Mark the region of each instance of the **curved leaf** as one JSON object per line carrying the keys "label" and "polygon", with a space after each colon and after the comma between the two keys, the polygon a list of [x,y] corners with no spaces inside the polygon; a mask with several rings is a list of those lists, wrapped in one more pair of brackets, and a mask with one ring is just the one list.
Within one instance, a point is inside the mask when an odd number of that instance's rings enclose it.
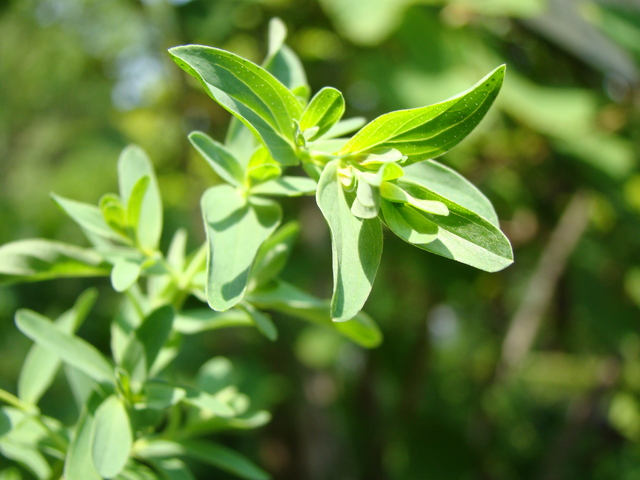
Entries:
{"label": "curved leaf", "polygon": [[322,136],[332,128],[341,118],[345,110],[345,102],[341,92],[334,88],[330,87],[326,87],[318,91],[309,104],[304,112],[300,121],[300,126],[303,131],[317,126],[317,131],[307,140],[311,141]]}
{"label": "curved leaf", "polygon": [[285,165],[294,165],[299,163],[295,153],[293,121],[301,116],[301,105],[293,94],[268,71],[253,63],[229,52],[214,48],[197,45],[173,47],[169,51],[175,62],[188,73],[201,82],[208,94],[222,106],[236,116],[263,141],[274,159]]}
{"label": "curved leaf", "polygon": [[232,185],[239,187],[243,186],[245,174],[243,168],[233,154],[226,149],[225,146],[216,141],[204,133],[196,131],[189,134],[188,138],[192,144],[211,166],[218,175],[224,180]]}
{"label": "curved leaf", "polygon": [[481,121],[496,97],[502,84],[506,67],[502,65],[481,80],[469,90],[441,103],[420,108],[397,111],[382,115],[365,126],[341,149],[340,154],[363,152],[375,147],[388,147],[395,148],[408,157],[405,163],[410,164],[439,156],[451,149],[467,136]]}

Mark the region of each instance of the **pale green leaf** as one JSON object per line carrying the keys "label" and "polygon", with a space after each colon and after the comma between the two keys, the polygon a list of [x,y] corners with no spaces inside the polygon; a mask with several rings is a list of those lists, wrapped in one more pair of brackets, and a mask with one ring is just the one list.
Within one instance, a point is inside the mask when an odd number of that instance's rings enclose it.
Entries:
{"label": "pale green leaf", "polygon": [[287,176],[282,177],[261,183],[251,188],[251,194],[257,195],[278,196],[288,196],[292,197],[306,195],[311,195],[315,193],[318,184],[312,179],[307,177]]}
{"label": "pale green leaf", "polygon": [[438,226],[434,223],[418,213],[412,207],[383,200],[381,206],[384,220],[388,227],[399,237],[410,244],[421,245],[434,241],[437,237],[438,231]]}
{"label": "pale green leaf", "polygon": [[249,314],[258,330],[271,341],[275,341],[278,336],[278,332],[276,326],[268,315],[261,312],[248,302],[242,302],[241,307]]}
{"label": "pale green leaf", "polygon": [[16,326],[28,337],[44,348],[60,357],[62,361],[84,372],[98,382],[113,383],[113,368],[107,359],[92,345],[77,336],[65,333],[56,328],[50,320],[30,310],[22,309],[15,314]]}
{"label": "pale green leaf", "polygon": [[281,227],[263,243],[259,250],[253,267],[251,272],[252,286],[264,284],[277,276],[285,266],[290,255],[293,244],[298,235],[300,228],[298,223],[291,221]]}
{"label": "pale green leaf", "polygon": [[102,480],[102,477],[97,473],[93,464],[91,452],[92,448],[91,437],[94,426],[94,421],[96,410],[102,402],[102,398],[98,394],[94,392],[87,400],[86,404],[84,405],[65,459],[64,472],[65,480]]}
{"label": "pale green leaf", "polygon": [[184,310],[177,314],[174,323],[175,330],[184,334],[193,334],[215,329],[241,326],[254,326],[253,321],[246,311],[235,309],[231,309],[224,312],[217,312],[207,308],[206,309]]}
{"label": "pale green leaf", "polygon": [[229,309],[240,301],[246,289],[251,268],[260,245],[264,242],[280,223],[282,213],[279,205],[269,200],[255,199],[248,201],[235,189],[227,185],[221,185],[208,189],[203,196],[201,204],[209,248],[206,291],[209,305],[215,310],[222,311]]}
{"label": "pale green leaf", "polygon": [[133,442],[133,434],[127,411],[123,401],[115,395],[111,395],[96,409],[91,436],[91,454],[94,466],[98,474],[107,479],[113,478],[121,472],[128,460]]}
{"label": "pale green leaf", "polygon": [[467,136],[480,122],[497,96],[503,81],[505,69],[504,64],[492,72],[470,89],[442,103],[420,108],[392,112],[381,116],[369,123],[354,136],[350,140],[341,150],[341,154],[364,152],[375,147],[388,147],[395,148],[408,157],[405,164],[410,164],[439,156],[451,149]]}
{"label": "pale green leaf", "polygon": [[325,168],[320,179],[317,192],[317,202],[331,230],[334,286],[331,307],[331,315],[334,320],[339,321],[347,320],[355,316],[363,306],[371,290],[382,252],[382,232],[380,221],[376,218],[363,220],[353,216],[344,191],[338,178],[337,164],[331,161]]}
{"label": "pale green leaf", "polygon": [[138,263],[130,261],[126,259],[118,259],[115,263],[111,273],[111,282],[114,289],[118,292],[123,292],[129,289],[139,278],[141,271],[141,265]]}
{"label": "pale green leaf", "polygon": [[234,416],[235,412],[228,404],[219,399],[215,396],[195,389],[187,389],[187,395],[181,399],[182,403],[196,407],[204,412],[205,414],[223,417],[230,417]]}
{"label": "pale green leaf", "polygon": [[239,187],[243,186],[245,174],[242,166],[232,153],[228,151],[226,147],[213,139],[204,133],[195,131],[191,133],[188,138],[192,144],[221,178],[232,185]]}
{"label": "pale green leaf", "polygon": [[36,449],[30,446],[17,442],[5,437],[0,439],[0,454],[6,458],[12,460],[21,465],[30,472],[39,480],[50,480],[52,473],[51,468],[43,455]]}
{"label": "pale green leaf", "polygon": [[128,239],[120,233],[119,233],[109,226],[104,218],[101,210],[96,206],[64,198],[55,194],[51,193],[51,196],[58,206],[84,230],[104,239],[112,240],[121,243],[127,243]]}
{"label": "pale green leaf", "polygon": [[136,208],[140,208],[139,220],[136,226],[137,241],[140,247],[153,251],[157,249],[162,229],[162,202],[153,166],[145,151],[136,145],[131,145],[124,149],[118,160],[118,175],[120,194],[123,202],[129,210],[129,201],[139,201],[133,197],[134,188],[142,177],[149,177],[149,183],[145,190],[141,206]]}
{"label": "pale green leaf", "polygon": [[235,115],[250,129],[257,135],[269,150],[273,158],[285,165],[294,165],[298,163],[293,138],[293,121],[301,116],[301,105],[293,94],[269,72],[247,60],[223,50],[197,45],[189,45],[172,48],[169,52],[178,65],[201,82],[208,94],[221,105]]}
{"label": "pale green leaf", "polygon": [[462,206],[488,220],[495,226],[499,226],[498,218],[490,201],[471,183],[455,171],[433,160],[428,160],[404,168],[406,179],[420,184],[432,191]]}
{"label": "pale green leaf", "polygon": [[[57,355],[36,344],[30,348],[23,364],[18,381],[18,391],[20,399],[33,405],[37,404],[44,393],[51,385],[60,366],[60,360]],[[55,327],[61,331],[70,334],[75,332],[84,320],[97,299],[97,290],[92,288],[85,291],[79,296],[75,304],[71,309],[60,316],[55,322]]]}
{"label": "pale green leaf", "polygon": [[383,198],[391,202],[410,205],[417,209],[427,213],[431,213],[435,215],[441,215],[445,216],[449,214],[449,210],[445,204],[437,200],[428,200],[414,197],[408,193],[395,183],[387,182],[383,182],[380,188],[380,192]]}
{"label": "pale green leaf", "polygon": [[363,117],[354,117],[349,119],[341,120],[336,123],[322,136],[322,139],[332,139],[340,137],[350,133],[359,129],[366,124],[366,119]]}
{"label": "pale green leaf", "polygon": [[6,284],[27,281],[38,281],[56,278],[71,277],[100,276],[109,274],[109,269],[99,254],[92,250],[45,239],[27,239],[13,242],[0,246],[0,284]]}
{"label": "pale green leaf", "polygon": [[341,118],[345,110],[345,102],[341,92],[331,87],[325,87],[316,93],[303,113],[300,123],[300,127],[304,131],[313,127],[317,127],[317,131],[307,140],[312,141],[322,136],[330,130]]}
{"label": "pale green leaf", "polygon": [[176,458],[171,458],[169,459],[158,459],[150,462],[154,469],[160,473],[162,477],[162,480],[195,480],[195,478],[185,463]]}
{"label": "pale green leaf", "polygon": [[343,322],[333,322],[331,318],[331,309],[329,301],[319,299],[307,293],[288,283],[282,281],[278,281],[252,292],[248,300],[261,308],[275,310],[304,320],[331,328],[358,344],[367,348],[374,348],[382,342],[382,333],[370,317],[362,311],[349,321]]}

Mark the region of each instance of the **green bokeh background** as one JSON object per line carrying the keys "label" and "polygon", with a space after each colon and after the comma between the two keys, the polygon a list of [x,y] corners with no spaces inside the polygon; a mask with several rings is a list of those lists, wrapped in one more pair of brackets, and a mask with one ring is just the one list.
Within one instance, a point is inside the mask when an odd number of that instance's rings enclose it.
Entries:
{"label": "green bokeh background", "polygon": [[[281,337],[272,344],[250,329],[207,334],[188,341],[178,363],[187,378],[209,357],[226,354],[236,365],[241,383],[256,405],[272,409],[275,419],[257,432],[223,438],[282,480],[634,479],[640,477],[640,174],[638,162],[640,127],[640,3],[636,0],[28,0],[0,2],[0,244],[23,238],[46,237],[85,245],[80,230],[55,207],[47,192],[96,204],[102,194],[116,189],[115,164],[122,147],[135,142],[148,151],[157,169],[166,210],[164,244],[178,227],[188,228],[193,248],[203,240],[198,200],[205,188],[219,180],[188,143],[186,133],[198,128],[221,140],[230,116],[172,63],[165,49],[179,44],[198,43],[225,48],[259,63],[265,53],[267,20],[278,15],[289,26],[289,44],[304,61],[313,92],[328,84],[346,93],[347,115],[372,118],[384,112],[436,103],[465,89],[502,62],[508,64],[506,82],[492,111],[472,135],[440,160],[470,178],[492,201],[515,250],[515,265],[492,275],[425,253],[386,234],[383,261],[366,311],[380,323],[386,339],[380,348],[367,352],[324,330],[276,317]],[[71,306],[76,296],[89,285],[98,285],[102,297],[80,334],[106,349],[109,317],[117,300],[105,279],[59,281],[0,288],[0,387],[13,392],[29,341],[14,329],[13,313],[24,306],[53,317]],[[332,290],[329,233],[312,198],[285,202],[287,218],[300,218],[302,234],[284,278],[326,298]],[[63,381],[44,397],[44,411],[72,424],[76,414]],[[524,338],[529,325],[533,344],[507,350],[505,338]],[[228,478],[201,468],[199,478]]]}

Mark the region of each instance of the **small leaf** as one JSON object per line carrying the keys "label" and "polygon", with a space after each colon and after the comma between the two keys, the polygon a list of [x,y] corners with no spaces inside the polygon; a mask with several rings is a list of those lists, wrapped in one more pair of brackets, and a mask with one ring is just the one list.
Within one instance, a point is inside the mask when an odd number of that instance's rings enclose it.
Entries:
{"label": "small leaf", "polygon": [[407,204],[412,206],[419,210],[436,215],[441,215],[445,216],[449,214],[449,211],[445,204],[437,200],[427,200],[414,197],[408,193],[395,183],[385,182],[381,184],[380,192],[382,197],[389,201],[394,203]]}
{"label": "small leaf", "polygon": [[209,248],[209,254],[207,264],[207,282],[206,291],[209,304],[214,310],[223,311],[229,309],[240,301],[246,289],[251,268],[260,245],[264,242],[280,223],[281,210],[279,205],[269,200],[253,199],[249,202],[241,196],[238,191],[227,185],[221,185],[208,189],[203,196],[201,204]]}
{"label": "small leaf", "polygon": [[106,194],[99,200],[99,207],[105,220],[109,227],[121,234],[123,236],[127,236],[126,230],[127,222],[126,213],[119,197],[113,194]]}
{"label": "small leaf", "polygon": [[230,417],[234,416],[235,412],[229,405],[214,396],[196,389],[189,389],[186,396],[180,400],[184,403],[196,407],[208,414],[223,417]]}
{"label": "small leaf", "polygon": [[154,469],[162,475],[162,480],[195,480],[195,478],[187,466],[180,460],[176,458],[169,459],[163,459],[155,460],[150,462]]}
{"label": "small leaf", "polygon": [[201,82],[208,94],[222,106],[240,119],[258,137],[269,150],[273,158],[285,165],[297,165],[298,161],[293,140],[293,121],[301,116],[301,104],[288,89],[266,70],[232,53],[209,47],[193,45],[171,48],[169,52],[178,65]]}
{"label": "small leaf", "polygon": [[362,219],[371,219],[377,217],[380,203],[380,189],[361,179],[358,181],[356,191],[356,198],[353,203],[351,209],[351,213],[355,216]]}
{"label": "small leaf", "polygon": [[433,160],[429,160],[409,166],[404,169],[406,178],[423,186],[443,197],[476,213],[499,228],[499,222],[496,213],[490,201],[471,183],[455,171]]}
{"label": "small leaf", "polygon": [[177,314],[174,323],[175,330],[184,334],[193,334],[215,329],[242,326],[254,326],[253,321],[246,311],[235,309],[231,309],[224,312],[217,312],[207,308],[206,309],[188,310],[184,310]]}
{"label": "small leaf", "polygon": [[109,270],[101,256],[93,250],[44,239],[28,239],[13,242],[0,246],[0,284],[6,284],[24,281],[38,281],[56,278],[73,277],[98,276],[109,275]]}
{"label": "small leaf", "polygon": [[265,283],[276,277],[282,270],[285,266],[290,254],[294,242],[298,235],[300,228],[298,222],[289,222],[280,228],[263,243],[259,250],[251,273],[252,285],[260,285]]}
{"label": "small leaf", "polygon": [[319,182],[317,194],[317,202],[331,230],[333,261],[333,276],[334,282],[331,313],[332,318],[337,321],[344,321],[353,317],[360,311],[370,292],[379,263],[382,251],[382,232],[380,222],[377,218],[363,220],[353,216],[338,177],[337,164],[332,162],[325,167]]}
{"label": "small leaf", "polygon": [[94,425],[94,421],[96,410],[103,400],[98,393],[93,392],[84,405],[65,459],[64,470],[64,478],[67,480],[102,480],[102,477],[97,473],[93,463],[91,454],[92,446],[91,438]]}
{"label": "small leaf", "polygon": [[111,273],[111,282],[114,289],[118,292],[123,292],[129,289],[139,278],[141,271],[141,265],[135,262],[130,261],[126,259],[119,259],[115,263]]}
{"label": "small leaf", "polygon": [[228,183],[237,187],[242,187],[244,183],[244,173],[243,168],[233,154],[226,149],[225,146],[216,141],[204,133],[195,131],[191,133],[188,138],[192,144],[205,159],[219,176]]}
{"label": "small leaf", "polygon": [[150,381],[145,383],[144,387],[145,403],[150,408],[163,411],[169,407],[178,403],[186,396],[186,391],[182,388],[159,381]]}
{"label": "small leaf", "polygon": [[[18,391],[20,400],[36,405],[44,393],[51,385],[60,366],[60,360],[58,356],[36,344],[30,348],[23,364],[18,381]],[[97,289],[87,289],[79,296],[73,308],[61,315],[55,322],[55,327],[64,333],[73,334],[83,322],[96,300],[97,294]]]}
{"label": "small leaf", "polygon": [[98,382],[104,382],[113,384],[113,368],[106,358],[92,345],[77,336],[61,332],[46,318],[30,310],[22,309],[16,313],[16,325],[25,335],[49,351],[59,356],[63,361],[84,372]]}
{"label": "small leaf", "polygon": [[279,178],[261,183],[251,188],[251,194],[257,195],[278,196],[286,196],[293,197],[305,195],[311,195],[315,193],[317,188],[317,184],[313,179],[306,177],[288,176],[284,176]]}
{"label": "small leaf", "polygon": [[277,340],[278,335],[277,328],[269,316],[261,312],[247,302],[243,302],[241,306],[251,317],[257,329],[270,340],[273,341]]}
{"label": "small leaf", "polygon": [[79,225],[82,229],[92,233],[104,239],[112,240],[121,243],[125,243],[129,240],[120,233],[111,228],[104,219],[102,212],[98,207],[88,204],[64,198],[52,193],[51,196],[61,209]]}
{"label": "small leaf", "polygon": [[292,285],[282,281],[277,282],[261,288],[251,293],[248,300],[259,307],[277,311],[334,329],[339,333],[365,348],[375,348],[382,342],[382,333],[370,317],[362,311],[350,320],[343,322],[332,322],[330,302],[314,297]]}
{"label": "small leaf", "polygon": [[227,358],[219,356],[210,359],[200,367],[197,377],[198,385],[201,390],[213,395],[233,385],[233,365]]}
{"label": "small leaf", "polygon": [[107,479],[117,476],[123,469],[129,457],[133,441],[133,433],[126,408],[122,401],[115,395],[111,395],[96,409],[91,438],[91,451],[93,463],[98,474]]}
{"label": "small leaf", "polygon": [[145,175],[139,178],[132,188],[127,205],[126,220],[127,225],[132,228],[137,232],[145,196],[148,188],[151,181],[150,177]]}
{"label": "small leaf", "polygon": [[136,206],[131,209],[140,209],[139,218],[136,230],[138,243],[141,247],[152,251],[157,249],[162,229],[162,202],[153,166],[145,151],[136,145],[131,145],[124,149],[118,160],[118,175],[120,194],[123,202],[129,211],[129,203],[138,201],[133,195],[135,186],[143,176],[149,177],[149,182],[144,193],[144,197],[140,207]]}
{"label": "small leaf", "polygon": [[259,147],[251,156],[247,169],[247,176],[251,179],[252,183],[262,183],[280,176],[282,172],[282,168],[278,162],[274,160],[267,149],[263,147]]}
{"label": "small leaf", "polygon": [[439,156],[451,149],[467,136],[480,122],[497,96],[503,81],[505,69],[504,64],[489,74],[469,90],[441,103],[425,107],[388,113],[377,118],[363,128],[341,149],[340,154],[364,152],[375,147],[393,147],[408,157],[406,163],[410,164]]}
{"label": "small leaf", "polygon": [[366,124],[366,119],[362,117],[353,117],[345,120],[341,120],[332,126],[322,137],[322,139],[331,139],[341,137],[354,131],[357,130]]}
{"label": "small leaf", "polygon": [[398,237],[411,244],[418,245],[426,244],[433,241],[437,238],[438,228],[436,224],[414,211],[408,206],[383,200],[381,205],[385,223]]}
{"label": "small leaf", "polygon": [[324,87],[314,96],[304,112],[300,121],[300,126],[303,131],[316,126],[318,129],[315,134],[307,140],[312,141],[322,136],[330,130],[340,119],[344,113],[345,109],[345,102],[341,92],[331,87]]}

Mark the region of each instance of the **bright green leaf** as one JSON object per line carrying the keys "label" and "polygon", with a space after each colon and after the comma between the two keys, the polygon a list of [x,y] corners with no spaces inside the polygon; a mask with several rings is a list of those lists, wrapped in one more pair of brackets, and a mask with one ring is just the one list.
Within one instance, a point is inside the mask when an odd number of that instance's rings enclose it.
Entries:
{"label": "bright green leaf", "polygon": [[175,330],[184,334],[193,334],[215,329],[241,326],[253,326],[254,324],[247,312],[236,309],[231,309],[224,312],[217,312],[207,308],[206,309],[184,310],[177,314],[174,323]]}
{"label": "bright green leaf", "polygon": [[97,393],[93,392],[84,405],[65,459],[64,472],[64,476],[66,480],[102,480],[102,477],[97,473],[93,464],[91,452],[92,448],[91,438],[94,425],[94,421],[96,410],[103,400]]}
{"label": "bright green leaf", "polygon": [[336,162],[332,162],[325,167],[319,182],[317,194],[317,202],[331,230],[333,259],[333,277],[334,283],[331,310],[333,320],[342,321],[352,318],[360,311],[370,292],[377,271],[382,251],[382,232],[380,222],[377,218],[363,220],[353,216],[339,179]]}
{"label": "bright green leaf", "polygon": [[234,416],[235,412],[228,404],[222,401],[215,396],[195,389],[187,389],[187,395],[180,400],[184,403],[196,407],[208,414],[223,417],[230,417]]}
{"label": "bright green leaf", "polygon": [[126,222],[128,226],[133,228],[137,232],[146,193],[151,181],[149,176],[145,175],[145,176],[140,177],[134,185],[132,189],[128,200],[126,214]]}
{"label": "bright green leaf", "polygon": [[176,458],[172,458],[170,459],[159,459],[150,462],[154,469],[162,475],[162,480],[195,480],[195,478],[187,466],[180,460]]}
{"label": "bright green leaf", "polygon": [[162,202],[153,166],[145,151],[138,146],[132,145],[124,149],[118,160],[118,175],[120,194],[123,202],[129,211],[129,201],[137,202],[139,200],[133,197],[134,188],[142,177],[149,177],[149,183],[145,190],[143,199],[140,207],[134,206],[140,209],[139,220],[136,230],[138,243],[141,247],[152,251],[157,249],[162,229]]}
{"label": "bright green leaf", "polygon": [[5,284],[26,281],[38,281],[56,278],[71,277],[99,276],[108,275],[109,271],[101,256],[92,250],[45,239],[28,239],[13,242],[0,246],[0,284]]}
{"label": "bright green leaf", "polygon": [[115,263],[111,273],[111,282],[114,289],[118,292],[123,292],[129,289],[139,278],[141,271],[141,264],[124,259],[119,259]]}
{"label": "bright green leaf", "polygon": [[307,140],[312,141],[322,136],[330,130],[340,119],[344,113],[345,109],[345,102],[341,92],[331,87],[325,87],[316,93],[304,112],[300,121],[300,126],[303,131],[317,126],[319,130]]}
{"label": "bright green leaf", "polygon": [[261,139],[270,152],[272,157],[284,165],[296,165],[298,161],[293,141],[293,121],[301,116],[301,105],[293,94],[269,72],[251,62],[229,52],[214,48],[197,45],[189,45],[172,48],[169,52],[178,65],[201,82],[208,94],[222,106],[236,116]]}
{"label": "bright green leaf", "polygon": [[385,223],[400,238],[409,243],[416,245],[422,245],[433,241],[437,238],[438,230],[438,226],[434,223],[415,211],[412,207],[383,200],[381,205]]}
{"label": "bright green leaf", "polygon": [[439,156],[451,149],[467,136],[480,122],[497,96],[503,81],[505,70],[504,64],[489,74],[469,90],[441,103],[421,108],[397,111],[382,115],[365,126],[341,149],[340,154],[364,152],[375,147],[390,147],[398,150],[408,157],[406,163],[410,164]]}
{"label": "bright green leaf", "polygon": [[264,242],[280,223],[281,210],[279,205],[269,200],[255,199],[247,202],[238,191],[227,185],[221,185],[208,189],[203,196],[201,204],[209,248],[209,254],[207,264],[207,282],[206,291],[209,304],[214,310],[223,311],[230,308],[240,301],[246,289],[251,268],[260,245]]}
{"label": "bright green leaf", "polygon": [[353,117],[345,120],[341,120],[332,126],[322,137],[324,139],[332,139],[340,137],[350,133],[359,129],[366,124],[366,119],[362,117]]}
{"label": "bright green leaf", "polygon": [[15,314],[16,326],[28,337],[44,348],[60,357],[62,361],[84,372],[98,382],[113,383],[113,368],[107,359],[92,345],[77,336],[62,332],[48,319],[30,310],[22,309]]}
{"label": "bright green leaf", "polygon": [[133,434],[127,411],[123,401],[113,394],[107,398],[96,410],[91,437],[91,452],[93,463],[98,474],[105,478],[110,479],[119,474],[124,467],[129,457],[133,441]]}
{"label": "bright green leaf", "polygon": [[391,202],[410,205],[423,212],[446,216],[449,212],[445,204],[437,200],[429,200],[417,198],[408,193],[395,183],[387,182],[383,182],[380,188],[380,192],[383,198]]}
{"label": "bright green leaf", "polygon": [[313,179],[307,177],[287,176],[282,177],[259,184],[251,188],[251,194],[273,196],[287,196],[291,197],[314,194],[316,192],[317,184]]}

